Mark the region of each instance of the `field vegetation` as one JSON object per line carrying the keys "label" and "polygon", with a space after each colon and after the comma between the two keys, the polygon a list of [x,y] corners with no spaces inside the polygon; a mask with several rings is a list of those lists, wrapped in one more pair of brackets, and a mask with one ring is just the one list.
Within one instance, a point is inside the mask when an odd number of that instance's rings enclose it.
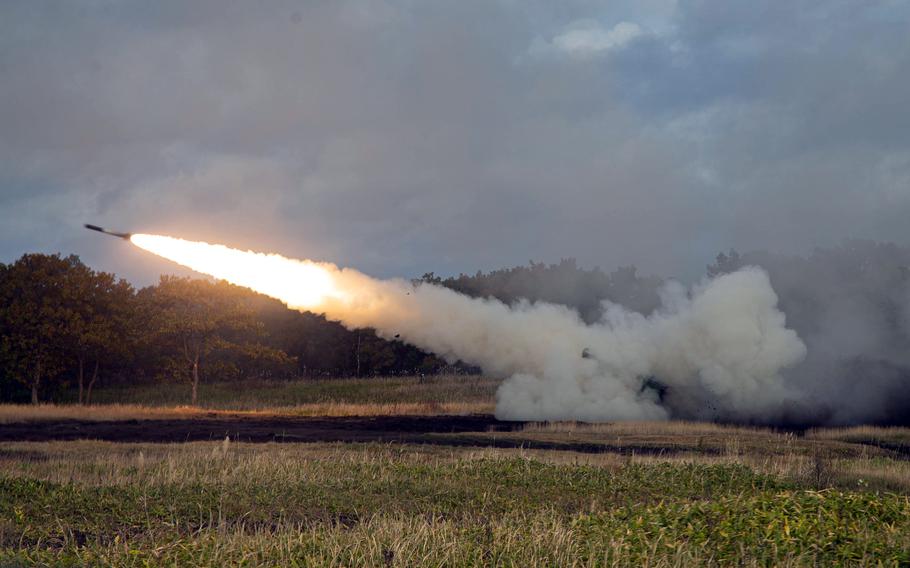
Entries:
{"label": "field vegetation", "polygon": [[[200,408],[227,410],[268,410],[318,404],[380,405],[429,403],[434,404],[477,403],[492,406],[499,381],[479,375],[432,375],[423,377],[407,376],[389,377],[309,379],[289,381],[255,381],[241,386],[234,383],[214,383],[200,385]],[[95,401],[100,405],[113,403],[157,407],[171,407],[185,404],[190,385],[153,385],[99,389]]]}
{"label": "field vegetation", "polygon": [[82,405],[70,403],[29,405],[13,404],[0,404],[0,424],[16,422],[69,419],[88,420],[121,420],[260,415],[320,416],[462,415],[494,412],[494,392],[499,381],[479,375],[436,375],[424,377],[392,377],[325,379],[310,379],[294,381],[262,381],[240,388],[236,383],[216,383],[200,385],[201,403],[196,406],[183,405],[190,385],[144,385],[98,389],[93,405]]}
{"label": "field vegetation", "polygon": [[741,456],[648,457],[538,451],[371,444],[239,444],[228,441],[170,445],[152,444],[129,445],[86,441],[62,443],[5,443],[0,450],[0,543],[7,562],[63,564],[168,565],[463,565],[630,565],[675,566],[699,564],[785,565],[904,564],[910,561],[910,502],[907,495],[908,469],[903,469],[903,487],[885,491],[850,470],[851,459],[835,465],[837,477],[815,477],[813,463],[794,460],[774,473]]}
{"label": "field vegetation", "polygon": [[[422,443],[239,443],[230,439],[192,443],[0,442],[0,565],[55,565],[488,566],[876,565],[899,566],[910,564],[910,429],[871,427],[790,432],[697,422],[597,424],[531,423],[506,431],[422,433]],[[273,382],[232,394],[227,386],[208,384],[204,408],[173,407],[181,395],[148,389],[99,390],[97,401],[126,400],[130,404],[0,406],[0,420],[100,419],[147,420],[163,417],[192,419],[201,415],[291,413],[333,408],[370,414],[434,404],[437,410],[491,408],[496,381],[477,377],[413,378]]]}

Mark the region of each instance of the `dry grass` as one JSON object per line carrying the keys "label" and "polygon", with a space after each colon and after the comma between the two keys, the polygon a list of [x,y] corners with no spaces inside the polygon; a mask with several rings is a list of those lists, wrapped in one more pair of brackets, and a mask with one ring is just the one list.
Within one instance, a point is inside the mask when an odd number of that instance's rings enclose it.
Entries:
{"label": "dry grass", "polygon": [[494,410],[494,404],[486,402],[404,402],[402,403],[316,403],[278,409],[278,412],[298,416],[367,416],[416,415],[435,416],[448,415],[491,414]]}
{"label": "dry grass", "polygon": [[730,435],[756,435],[766,437],[770,435],[774,435],[786,437],[791,435],[785,433],[781,434],[767,428],[736,426],[705,422],[677,421],[654,421],[591,423],[569,421],[567,422],[535,422],[529,423],[524,427],[524,431],[531,432],[557,432],[603,434],[613,436],[681,436]]}
{"label": "dry grass", "polygon": [[[528,424],[520,431],[453,434],[427,434],[441,446],[418,452],[438,460],[442,456],[459,459],[523,456],[554,464],[618,467],[630,463],[648,464],[659,463],[741,464],[763,473],[805,482],[813,486],[866,484],[881,489],[910,491],[910,463],[898,459],[902,454],[893,449],[907,435],[908,429],[864,427],[816,430],[803,437],[768,429],[685,422],[627,422],[604,424],[557,422]],[[446,415],[493,412],[492,404],[482,402],[424,402],[371,404],[327,402],[249,411],[229,411],[182,407],[150,407],[134,405],[104,405],[88,407],[61,405],[20,406],[0,404],[0,423],[68,419],[115,421],[139,419],[189,419],[201,417],[260,416],[331,416]],[[269,468],[288,454],[300,459],[300,454],[272,448],[262,465]],[[527,448],[495,449],[483,447],[504,440]],[[80,461],[77,454],[86,447],[60,444],[75,449],[64,459]],[[454,445],[467,444],[465,450],[447,446],[450,440]],[[151,459],[153,452],[146,451],[146,458]]]}
{"label": "dry grass", "polygon": [[525,440],[531,444],[538,443],[559,445],[569,443],[590,445],[592,450],[600,446],[605,451],[623,451],[646,454],[659,453],[674,454],[687,453],[716,456],[737,456],[741,455],[766,456],[810,452],[811,448],[822,445],[831,450],[836,449],[838,442],[807,441],[793,433],[777,431],[772,429],[680,421],[660,422],[624,422],[593,424],[572,422],[529,423],[519,432],[487,433],[501,439]]}
{"label": "dry grass", "polygon": [[488,377],[468,375],[442,375],[427,377],[390,377],[315,379],[291,381],[265,381],[246,383],[206,383],[201,385],[200,406],[185,406],[190,388],[184,384],[161,384],[99,389],[93,398],[98,404],[87,406],[72,404],[17,405],[0,403],[0,424],[17,422],[66,419],[99,421],[145,419],[170,419],[227,416],[283,415],[296,416],[314,416],[459,415],[494,412],[494,393],[499,381]]}
{"label": "dry grass", "polygon": [[[200,384],[199,406],[209,409],[232,410],[261,410],[324,403],[383,404],[414,403],[487,403],[492,405],[499,381],[490,377],[470,375],[438,375],[421,377],[413,376],[303,379],[288,381],[207,382]],[[156,383],[98,389],[93,399],[98,404],[131,404],[170,407],[186,404],[190,399],[190,386],[184,383]]]}
{"label": "dry grass", "polygon": [[[472,463],[520,459],[558,466],[585,467],[614,471],[630,466],[655,466],[663,464],[683,467],[694,464],[709,466],[745,466],[754,471],[797,482],[808,481],[816,465],[813,457],[799,454],[769,456],[749,455],[706,455],[692,452],[672,455],[625,455],[614,453],[598,454],[512,448],[483,448],[371,443],[311,443],[307,444],[239,443],[227,439],[220,442],[193,442],[177,444],[129,444],[86,440],[59,442],[0,442],[0,476],[27,477],[51,482],[98,486],[120,486],[129,484],[194,486],[213,482],[226,487],[247,485],[253,480],[268,480],[269,485],[288,486],[303,482],[322,483],[337,478],[338,473],[359,466],[376,468],[370,475],[372,482],[385,483],[399,473],[401,467],[432,468],[455,471]],[[835,460],[825,464],[848,487],[863,487],[859,480],[888,479],[910,494],[910,462],[872,458]]]}
{"label": "dry grass", "polygon": [[[372,515],[353,525],[318,526],[280,522],[266,528],[222,521],[196,531],[190,536],[152,541],[157,536],[153,530],[131,544],[117,542],[69,551],[65,539],[62,548],[71,554],[68,559],[75,564],[113,566],[270,566],[278,567],[355,566],[371,567],[420,566],[482,567],[487,566],[554,566],[577,567],[590,566],[619,567],[632,565],[624,552],[636,544],[621,536],[589,544],[571,523],[544,512],[526,515],[517,514],[491,519],[479,519],[472,523],[435,516]],[[651,568],[678,568],[690,566],[724,566],[699,546],[682,544],[676,552],[644,556],[642,565]],[[61,559],[50,546],[46,551],[37,550],[22,554],[20,565],[54,563]],[[806,554],[777,560],[776,565],[784,567],[811,566],[816,564],[814,555]],[[747,557],[739,560],[737,565],[749,568],[769,565],[766,559]]]}
{"label": "dry grass", "polygon": [[114,421],[144,419],[187,419],[205,417],[255,416],[297,416],[318,417],[421,415],[426,416],[449,415],[484,414],[493,412],[493,405],[485,402],[441,402],[383,403],[372,404],[364,403],[324,402],[243,411],[210,409],[186,406],[167,407],[126,404],[95,405],[89,406],[44,404],[30,405],[0,404],[0,424],[58,420]]}
{"label": "dry grass", "polygon": [[119,485],[127,483],[188,485],[216,482],[228,485],[242,483],[250,479],[267,479],[277,484],[297,483],[302,480],[314,482],[328,474],[325,463],[344,468],[344,464],[374,464],[388,474],[392,465],[454,467],[480,460],[504,460],[520,458],[558,466],[581,466],[615,470],[631,465],[653,466],[661,464],[723,466],[741,465],[757,472],[816,488],[832,487],[889,490],[910,493],[910,462],[877,457],[821,458],[816,454],[799,451],[776,454],[733,452],[709,454],[692,451],[669,454],[632,454],[539,450],[522,448],[464,447],[424,445],[325,443],[296,444],[216,442],[197,442],[178,444],[129,444],[94,441],[64,442],[11,442],[0,444],[0,475],[26,476],[54,482],[99,485]]}
{"label": "dry grass", "polygon": [[[427,445],[375,443],[250,444],[231,441],[164,444],[85,441],[0,443],[0,565],[269,565],[273,566],[528,565],[604,566],[777,565],[904,565],[910,561],[910,461],[906,461],[910,429],[859,428],[812,430],[804,436],[768,429],[685,422],[598,423],[533,423],[516,432],[427,433]],[[484,378],[391,378],[270,384],[235,395],[234,385],[211,385],[208,409],[179,406],[150,391],[126,392],[132,404],[15,406],[0,404],[0,423],[64,419],[107,420],[287,415],[294,416],[442,415],[492,412],[494,382]]]}
{"label": "dry grass", "polygon": [[[869,565],[894,565],[906,557],[910,504],[905,497],[876,493],[856,479],[845,490],[816,491],[802,482],[815,465],[805,455],[763,458],[738,454],[718,455],[632,456],[485,448],[450,448],[388,444],[238,444],[230,441],[177,444],[125,444],[81,441],[0,444],[0,519],[0,565],[15,559],[13,564],[142,565],[397,566],[401,565],[512,566]],[[900,464],[871,461],[840,464],[844,471],[883,466],[898,473]],[[793,482],[751,474],[755,469],[779,472]]]}
{"label": "dry grass", "polygon": [[567,439],[605,442],[617,446],[666,447],[676,452],[656,455],[644,453],[634,454],[628,459],[636,463],[661,463],[743,464],[757,471],[818,486],[858,487],[910,492],[910,462],[903,458],[910,447],[910,428],[863,426],[811,430],[803,437],[770,429],[687,422],[656,422],[597,424],[569,422],[529,423],[522,432],[550,441],[558,439],[554,434]]}
{"label": "dry grass", "polygon": [[212,413],[202,409],[187,406],[166,408],[160,407],[151,407],[129,404],[96,405],[88,406],[46,404],[32,405],[0,404],[0,424],[35,421],[72,419],[77,420],[95,420],[99,421],[116,420],[176,418],[191,418]]}
{"label": "dry grass", "polygon": [[806,438],[821,440],[837,440],[864,443],[886,443],[910,446],[910,428],[902,427],[882,427],[862,425],[858,426],[839,428],[824,428],[811,430],[806,434]]}

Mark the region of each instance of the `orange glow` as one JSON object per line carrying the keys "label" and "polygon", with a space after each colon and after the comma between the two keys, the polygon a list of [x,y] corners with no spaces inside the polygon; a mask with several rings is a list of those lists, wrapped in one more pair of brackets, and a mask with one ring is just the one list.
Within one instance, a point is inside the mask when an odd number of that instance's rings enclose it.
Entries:
{"label": "orange glow", "polygon": [[166,236],[143,234],[133,234],[129,240],[138,247],[197,271],[255,291],[280,300],[293,308],[311,309],[317,307],[329,298],[339,298],[343,295],[336,287],[331,273],[327,268],[317,263],[286,258],[280,255],[237,250],[222,245],[191,241]]}

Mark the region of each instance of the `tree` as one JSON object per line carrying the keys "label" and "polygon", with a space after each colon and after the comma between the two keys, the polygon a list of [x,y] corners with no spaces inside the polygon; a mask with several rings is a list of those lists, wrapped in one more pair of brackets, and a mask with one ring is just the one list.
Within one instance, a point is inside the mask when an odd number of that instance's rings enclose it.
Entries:
{"label": "tree", "polygon": [[665,281],[661,278],[639,275],[634,266],[621,267],[608,274],[599,268],[587,269],[580,268],[575,258],[563,258],[559,263],[549,264],[531,261],[526,265],[483,273],[479,271],[473,276],[462,274],[457,277],[442,279],[430,272],[415,280],[415,284],[424,283],[443,286],[472,297],[492,297],[510,305],[520,300],[561,304],[576,309],[587,323],[597,322],[603,316],[603,301],[607,300],[645,314],[650,313],[660,305],[659,290]]}
{"label": "tree", "polygon": [[42,383],[58,376],[65,367],[67,341],[70,337],[68,331],[74,322],[80,301],[76,283],[87,269],[75,255],[63,258],[59,255],[26,254],[11,265],[4,265],[0,274],[0,355],[9,376],[28,387],[31,392],[31,403],[37,404]]}
{"label": "tree", "polygon": [[[66,346],[76,360],[77,368],[78,400],[81,405],[90,403],[92,390],[99,377],[99,372],[103,364],[110,365],[129,358],[135,342],[132,323],[135,304],[134,291],[131,285],[123,280],[117,280],[113,274],[95,272],[87,268],[73,273],[73,285],[76,299],[74,313],[66,333]],[[90,379],[86,388],[85,379],[87,365],[92,367]]]}
{"label": "tree", "polygon": [[148,333],[148,341],[157,343],[159,349],[166,354],[166,364],[180,374],[181,369],[187,370],[192,386],[191,404],[196,405],[198,398],[198,388],[203,364],[225,365],[225,355],[242,353],[246,355],[280,357],[274,350],[254,349],[255,340],[262,332],[262,325],[256,319],[247,299],[247,291],[224,282],[212,282],[204,280],[162,276],[159,285],[141,290],[138,295],[142,320]]}
{"label": "tree", "polygon": [[743,258],[736,250],[731,248],[728,255],[722,252],[717,255],[715,263],[707,266],[707,275],[712,278],[720,275],[734,272],[743,267]]}

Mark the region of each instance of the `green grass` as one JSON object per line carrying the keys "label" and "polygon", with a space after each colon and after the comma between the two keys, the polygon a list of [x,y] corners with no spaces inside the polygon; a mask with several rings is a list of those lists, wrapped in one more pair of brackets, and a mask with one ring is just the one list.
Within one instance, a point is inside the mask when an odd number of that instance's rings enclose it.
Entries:
{"label": "green grass", "polygon": [[[435,444],[239,444],[228,441],[178,444],[121,444],[90,441],[0,444],[0,565],[225,566],[731,566],[910,566],[910,462],[907,458],[908,429],[855,428],[812,431],[803,436],[765,429],[673,422],[583,425],[575,423],[531,424],[515,432],[434,433],[418,438]],[[313,404],[351,405],[345,412],[378,412],[382,405],[443,403],[468,409],[491,407],[497,381],[479,377],[409,377],[202,385],[201,405],[209,409],[294,412]],[[178,418],[189,394],[186,384],[98,390],[99,407],[6,408],[8,414],[83,412],[129,419],[172,410]],[[522,446],[495,450],[490,444]]]}
{"label": "green grass", "polygon": [[630,563],[646,563],[653,558],[673,558],[680,550],[701,551],[703,559],[726,565],[745,561],[774,565],[790,561],[810,561],[814,564],[839,565],[850,563],[873,563],[904,565],[910,562],[910,504],[907,497],[890,494],[847,493],[832,490],[819,492],[810,491],[758,492],[752,495],[734,497],[724,496],[711,501],[678,501],[670,499],[653,506],[628,506],[612,511],[582,517],[575,523],[585,541],[615,540],[622,535],[622,545],[614,552]]}
{"label": "green grass", "polygon": [[[380,404],[445,402],[492,403],[499,381],[481,376],[459,375],[455,376],[401,377],[384,377],[335,379],[305,379],[290,381],[223,382],[201,383],[199,389],[199,407],[232,410],[253,410],[318,403]],[[103,388],[97,389],[93,395],[93,404],[134,404],[146,406],[173,406],[189,404],[191,385],[177,382]]]}
{"label": "green grass", "polygon": [[905,494],[872,491],[860,484],[851,489],[812,489],[803,479],[767,474],[741,463],[593,459],[591,464],[560,463],[551,453],[379,445],[293,445],[213,443],[127,445],[95,442],[11,443],[0,445],[0,563],[143,565],[449,565],[453,566],[606,565],[686,566],[696,564],[789,565],[910,564],[910,502]]}

